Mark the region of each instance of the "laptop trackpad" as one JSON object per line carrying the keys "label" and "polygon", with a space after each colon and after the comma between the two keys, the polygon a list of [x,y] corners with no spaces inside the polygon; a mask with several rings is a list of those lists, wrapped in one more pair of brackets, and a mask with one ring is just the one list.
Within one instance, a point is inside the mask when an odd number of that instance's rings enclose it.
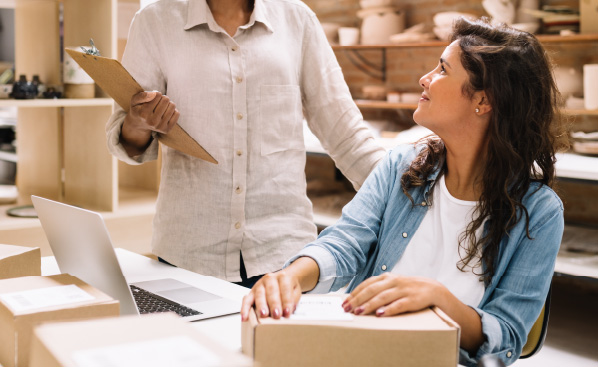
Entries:
{"label": "laptop trackpad", "polygon": [[183,282],[170,278],[163,278],[154,280],[132,283],[135,285],[150,292],[166,297],[179,303],[190,304],[190,303],[203,302],[223,298],[195,287]]}
{"label": "laptop trackpad", "polygon": [[158,294],[180,303],[188,304],[193,303],[203,302],[222,298],[211,293],[192,287],[186,287],[177,289],[155,292]]}

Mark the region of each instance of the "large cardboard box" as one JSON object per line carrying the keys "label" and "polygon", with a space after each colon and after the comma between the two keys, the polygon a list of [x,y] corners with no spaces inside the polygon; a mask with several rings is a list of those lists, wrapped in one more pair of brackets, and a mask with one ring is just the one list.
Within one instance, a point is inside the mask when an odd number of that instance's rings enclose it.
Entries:
{"label": "large cardboard box", "polygon": [[47,323],[37,327],[31,351],[31,367],[81,367],[104,366],[120,367],[143,366],[149,367],[160,366],[195,367],[199,366],[222,367],[241,367],[254,365],[252,360],[238,352],[227,350],[198,331],[189,323],[172,314],[151,314],[153,315],[133,316],[86,321],[61,323]]}
{"label": "large cardboard box", "polygon": [[28,366],[30,345],[34,326],[39,323],[46,321],[55,321],[76,320],[119,315],[119,305],[117,301],[75,277],[65,274],[47,277],[35,276],[0,280],[0,364],[5,367]]}
{"label": "large cardboard box", "polygon": [[0,279],[15,278],[25,276],[41,276],[41,253],[39,248],[35,248],[2,244],[0,244]]}
{"label": "large cardboard box", "polygon": [[392,317],[356,316],[346,321],[313,321],[285,319],[258,318],[255,312],[251,312],[249,320],[242,325],[242,342],[243,352],[251,357],[262,367],[279,366],[292,367],[296,366],[357,367],[369,366],[434,367],[455,367],[458,363],[460,329],[458,325],[438,308],[434,308]]}
{"label": "large cardboard box", "polygon": [[598,0],[580,0],[580,33],[593,34],[598,34]]}

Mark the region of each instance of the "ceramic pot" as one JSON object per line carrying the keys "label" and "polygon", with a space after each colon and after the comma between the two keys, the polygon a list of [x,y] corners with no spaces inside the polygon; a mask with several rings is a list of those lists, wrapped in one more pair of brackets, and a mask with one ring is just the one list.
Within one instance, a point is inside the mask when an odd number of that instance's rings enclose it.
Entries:
{"label": "ceramic pot", "polygon": [[380,44],[390,44],[390,36],[402,32],[405,28],[405,11],[389,7],[384,7],[382,8],[362,9],[356,14],[363,19],[361,27],[361,43],[365,45]]}

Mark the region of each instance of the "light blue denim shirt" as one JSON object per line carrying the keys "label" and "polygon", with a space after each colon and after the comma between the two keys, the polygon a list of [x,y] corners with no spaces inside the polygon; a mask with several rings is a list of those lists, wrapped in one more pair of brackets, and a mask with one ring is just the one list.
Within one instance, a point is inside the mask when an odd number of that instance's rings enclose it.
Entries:
{"label": "light blue denim shirt", "polygon": [[[416,148],[411,144],[394,148],[370,175],[352,201],[343,208],[342,216],[336,224],[324,230],[316,241],[309,244],[298,254],[288,261],[286,265],[301,256],[311,257],[318,263],[320,270],[319,282],[312,292],[323,293],[338,290],[349,283],[348,292],[368,277],[380,275],[391,270],[402,255],[429,208],[428,195],[439,173],[439,168],[429,176],[427,184],[414,189],[410,192],[414,200],[415,206],[402,191],[400,181],[401,177],[417,154]],[[496,354],[509,365],[517,360],[526,341],[528,332],[540,313],[548,292],[564,228],[563,207],[561,200],[549,187],[534,183],[522,201],[529,213],[530,240],[526,235],[525,221],[521,220],[501,241],[499,259],[494,275],[486,288],[482,299],[476,310],[481,318],[485,342],[473,356],[461,348],[460,355],[460,364],[475,366],[479,358],[486,354]]]}

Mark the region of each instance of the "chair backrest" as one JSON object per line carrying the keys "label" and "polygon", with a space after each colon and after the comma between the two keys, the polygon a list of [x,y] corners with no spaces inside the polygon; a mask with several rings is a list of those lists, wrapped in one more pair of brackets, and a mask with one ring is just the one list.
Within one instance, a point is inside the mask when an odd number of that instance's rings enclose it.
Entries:
{"label": "chair backrest", "polygon": [[527,341],[523,348],[519,358],[522,359],[528,358],[538,353],[542,347],[546,337],[547,329],[549,318],[550,301],[551,297],[552,284],[551,283],[544,306],[538,318],[529,332]]}

